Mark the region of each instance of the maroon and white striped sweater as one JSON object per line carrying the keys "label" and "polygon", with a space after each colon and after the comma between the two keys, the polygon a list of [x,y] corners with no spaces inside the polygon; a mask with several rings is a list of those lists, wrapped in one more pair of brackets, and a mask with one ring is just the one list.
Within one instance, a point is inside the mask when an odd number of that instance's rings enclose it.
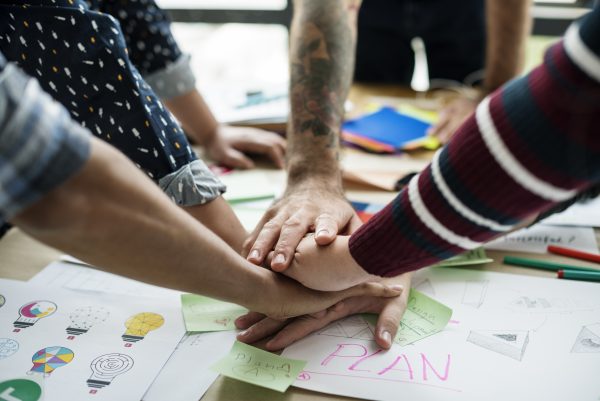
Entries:
{"label": "maroon and white striped sweater", "polygon": [[562,40],[547,51],[543,64],[524,77],[512,81],[483,100],[474,114],[462,125],[448,145],[436,153],[430,165],[410,182],[397,198],[350,237],[350,251],[355,260],[368,272],[382,276],[393,276],[429,265],[481,245],[511,230],[526,219],[569,199],[600,181],[600,8],[597,7],[579,22],[571,26]]}

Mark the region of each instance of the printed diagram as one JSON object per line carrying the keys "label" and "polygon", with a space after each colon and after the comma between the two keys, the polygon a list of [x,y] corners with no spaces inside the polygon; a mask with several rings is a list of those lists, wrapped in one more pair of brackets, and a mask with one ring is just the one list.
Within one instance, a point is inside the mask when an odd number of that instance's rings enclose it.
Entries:
{"label": "printed diagram", "polygon": [[92,327],[97,324],[104,322],[111,313],[103,307],[87,306],[74,310],[69,316],[72,323],[66,328],[66,332],[71,335],[68,339],[73,339],[75,335],[80,335],[86,333]]}
{"label": "printed diagram", "polygon": [[484,348],[497,353],[502,354],[518,361],[521,361],[524,355],[529,339],[529,332],[516,330],[514,331],[505,331],[497,330],[491,331],[471,331],[467,339],[467,341]]}
{"label": "printed diagram", "polygon": [[489,282],[488,280],[483,280],[479,281],[468,281],[465,283],[465,287],[462,300],[462,304],[470,306],[475,308],[479,308],[484,302]]}
{"label": "printed diagram", "polygon": [[425,279],[412,287],[414,288],[414,289],[420,292],[431,296],[436,296],[435,291],[433,286],[430,280],[429,279]]}
{"label": "printed diagram", "polygon": [[162,315],[151,312],[143,312],[132,316],[125,321],[125,326],[127,329],[122,336],[122,338],[125,342],[132,343],[142,340],[148,333],[161,327],[164,323],[164,319]]}
{"label": "printed diagram", "polygon": [[571,350],[571,353],[600,353],[600,323],[595,323],[595,324],[584,326],[579,333]]}
{"label": "printed diagram", "polygon": [[5,305],[6,300],[4,296],[0,294],[0,308]]}
{"label": "printed diagram", "polygon": [[362,317],[357,315],[348,318],[340,322],[335,322],[329,325],[323,330],[318,333],[320,335],[358,339],[373,341],[374,335],[373,331],[368,322],[363,319]]}
{"label": "printed diagram", "polygon": [[119,353],[112,353],[99,356],[90,363],[92,374],[87,381],[87,386],[95,389],[90,390],[90,393],[95,394],[98,389],[108,386],[116,377],[129,371],[134,366],[134,361],[130,356]]}
{"label": "printed diagram", "polygon": [[40,319],[52,315],[57,310],[57,306],[54,302],[48,301],[33,301],[22,306],[19,311],[19,318],[14,323],[14,327],[17,328],[16,332],[20,329],[32,326]]}
{"label": "printed diagram", "polygon": [[74,354],[72,350],[68,348],[59,346],[53,346],[39,349],[32,357],[33,366],[27,374],[42,373],[46,376],[50,375],[54,370],[66,365],[72,361],[74,357]]}
{"label": "printed diagram", "polygon": [[12,339],[6,338],[0,338],[0,360],[7,358],[11,356],[17,352],[19,348],[19,343],[16,341]]}

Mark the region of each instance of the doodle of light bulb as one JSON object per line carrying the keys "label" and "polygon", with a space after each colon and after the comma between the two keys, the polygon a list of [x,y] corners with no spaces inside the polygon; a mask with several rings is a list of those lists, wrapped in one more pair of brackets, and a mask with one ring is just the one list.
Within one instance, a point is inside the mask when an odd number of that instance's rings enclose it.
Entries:
{"label": "doodle of light bulb", "polygon": [[72,361],[74,357],[73,351],[68,348],[59,346],[52,346],[43,348],[37,351],[32,357],[33,366],[27,374],[42,373],[46,376],[50,375],[54,370],[66,365]]}
{"label": "doodle of light bulb", "polygon": [[33,301],[22,306],[19,311],[20,316],[14,323],[14,327],[20,329],[29,327],[35,324],[40,319],[48,316],[52,314],[57,310],[57,306],[54,302],[48,301]]}
{"label": "doodle of light bulb", "polygon": [[[127,372],[133,367],[134,363],[133,359],[128,355],[117,353],[111,353],[99,356],[90,363],[92,374],[87,381],[88,387],[97,388],[102,388],[111,384],[115,377]],[[96,390],[89,390],[92,394],[96,392]]]}
{"label": "doodle of light bulb", "polygon": [[16,341],[12,339],[6,338],[0,338],[0,360],[4,359],[9,357],[18,351],[19,347],[19,343]]}
{"label": "doodle of light bulb", "polygon": [[71,323],[66,329],[66,332],[72,335],[67,338],[73,340],[73,336],[86,333],[91,327],[106,320],[110,314],[108,310],[102,307],[90,306],[79,308],[73,311],[69,316]]}
{"label": "doodle of light bulb", "polygon": [[125,323],[126,330],[122,337],[123,340],[129,343],[140,341],[151,331],[158,329],[164,324],[164,318],[159,314],[148,312],[143,312],[129,317]]}

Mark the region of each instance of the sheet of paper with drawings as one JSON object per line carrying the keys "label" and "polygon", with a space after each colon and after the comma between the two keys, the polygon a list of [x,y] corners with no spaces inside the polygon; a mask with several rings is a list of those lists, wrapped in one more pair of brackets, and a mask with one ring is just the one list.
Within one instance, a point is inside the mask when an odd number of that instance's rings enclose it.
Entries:
{"label": "sheet of paper with drawings", "polygon": [[[454,268],[428,268],[414,273],[413,286],[453,308],[452,319],[443,331],[406,346],[394,344],[389,351],[382,351],[372,339],[372,333],[358,333],[356,317],[346,319],[309,336],[284,350],[283,357],[308,359],[308,363],[294,385],[298,387],[340,395],[377,400],[398,400],[399,393],[406,399],[449,400],[489,400],[493,401],[541,399],[553,401],[563,401],[567,399],[596,400],[600,395],[600,388],[597,384],[597,373],[600,369],[600,292],[597,284],[564,281]],[[337,325],[337,336],[332,335],[332,328]]]}
{"label": "sheet of paper with drawings", "polygon": [[[173,401],[199,400],[214,381],[218,375],[207,368],[227,352],[235,339],[236,331],[224,331],[213,333],[188,334],[181,341],[144,396],[144,401],[162,401],[166,399]],[[48,287],[59,288],[65,288],[91,294],[102,292],[108,294],[125,294],[130,291],[159,299],[169,299],[179,305],[182,292],[154,286],[84,266],[67,263],[56,262],[48,266],[29,281],[33,283],[40,283]],[[177,391],[173,391],[173,377],[179,378],[183,373],[194,371],[194,380],[177,380]]]}
{"label": "sheet of paper with drawings", "polygon": [[236,330],[234,322],[236,318],[248,312],[247,309],[238,305],[217,300],[203,296],[191,294],[181,294],[182,311],[186,328],[188,332],[202,332],[223,331]]}

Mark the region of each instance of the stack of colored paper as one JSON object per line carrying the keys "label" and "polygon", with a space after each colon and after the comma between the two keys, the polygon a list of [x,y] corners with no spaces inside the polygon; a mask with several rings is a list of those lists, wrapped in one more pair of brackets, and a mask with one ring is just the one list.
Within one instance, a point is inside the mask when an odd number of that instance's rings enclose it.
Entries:
{"label": "stack of colored paper", "polygon": [[[436,140],[426,136],[427,129],[431,126],[429,122],[399,112],[395,109],[390,107],[383,107],[375,112],[353,120],[346,121],[342,126],[342,138],[348,143],[369,151],[380,153],[394,153],[406,148],[413,148],[416,141],[428,148],[435,148],[440,145]],[[429,143],[433,140],[436,143]]]}

